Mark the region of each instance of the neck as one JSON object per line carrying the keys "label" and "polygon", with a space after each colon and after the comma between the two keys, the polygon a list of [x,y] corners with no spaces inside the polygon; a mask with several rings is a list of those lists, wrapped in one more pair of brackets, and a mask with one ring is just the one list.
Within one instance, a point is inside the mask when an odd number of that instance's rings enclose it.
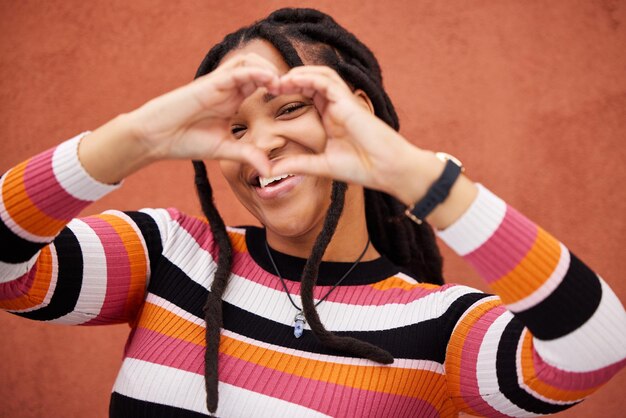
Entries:
{"label": "neck", "polygon": [[[350,185],[346,193],[346,198],[343,211],[334,234],[322,258],[323,261],[347,262],[354,261],[361,253],[369,239],[366,222],[363,192],[361,187]],[[287,237],[279,235],[268,229],[266,232],[267,236],[267,241],[274,250],[290,255],[302,258],[308,258],[310,254],[316,239],[323,227],[323,216],[321,222],[309,231],[294,237]],[[362,259],[362,261],[370,261],[381,256],[371,244]]]}

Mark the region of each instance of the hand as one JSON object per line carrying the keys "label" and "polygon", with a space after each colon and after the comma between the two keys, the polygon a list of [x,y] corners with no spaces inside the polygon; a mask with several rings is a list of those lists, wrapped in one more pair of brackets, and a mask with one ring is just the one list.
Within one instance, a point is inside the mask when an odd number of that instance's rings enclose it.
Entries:
{"label": "hand", "polygon": [[369,188],[380,190],[393,195],[408,205],[416,201],[425,191],[438,174],[431,176],[423,176],[423,181],[419,183],[419,176],[415,177],[418,165],[422,162],[433,164],[432,156],[409,143],[403,137],[372,113],[363,97],[359,98],[359,92],[353,93],[340,76],[331,68],[320,66],[306,66],[295,68],[281,78],[279,85],[273,85],[269,91],[273,94],[291,94],[298,93],[312,98],[321,118],[328,137],[325,149],[322,153],[293,155],[277,161],[272,168],[272,175],[294,173],[328,177],[347,182],[359,184]]}
{"label": "hand", "polygon": [[150,101],[129,115],[137,138],[156,159],[223,159],[234,160],[250,164],[262,173],[269,174],[269,162],[266,155],[259,149],[251,145],[235,141],[231,133],[230,118],[234,115],[245,98],[261,87],[268,86],[277,81],[277,69],[268,61],[257,55],[249,54],[228,60],[212,72],[184,86]]}

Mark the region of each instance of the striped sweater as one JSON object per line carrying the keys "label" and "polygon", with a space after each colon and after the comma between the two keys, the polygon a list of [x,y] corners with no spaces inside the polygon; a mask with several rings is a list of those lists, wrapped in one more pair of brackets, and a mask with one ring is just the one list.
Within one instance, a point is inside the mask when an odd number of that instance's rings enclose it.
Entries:
{"label": "striped sweater", "polygon": [[[327,329],[374,343],[394,355],[394,364],[384,366],[322,347],[306,326],[302,339],[293,337],[293,320],[295,313],[264,251],[265,230],[252,227],[228,229],[235,254],[230,284],[224,297],[224,317],[219,362],[219,417],[328,417],[455,417],[461,412],[492,417],[541,415],[558,412],[581,401],[624,366],[626,354],[626,314],[618,299],[603,281],[555,239],[480,185],[479,196],[466,213],[454,224],[438,235],[479,271],[496,295],[453,284],[438,286],[418,282],[383,257],[359,264],[346,280],[317,309]],[[124,360],[113,389],[110,410],[111,417],[201,417],[207,415],[203,377],[205,333],[202,308],[216,267],[216,247],[206,221],[187,216],[174,209],[146,209],[135,212],[108,211],[96,216],[73,219],[86,205],[118,187],[101,184],[89,177],[76,158],[79,136],[20,164],[3,175],[0,182],[0,308],[26,318],[67,324],[96,325],[127,322],[133,327],[126,346]],[[297,298],[303,259],[276,252],[272,254],[292,294]],[[349,267],[348,263],[322,262],[315,297],[322,297]]]}

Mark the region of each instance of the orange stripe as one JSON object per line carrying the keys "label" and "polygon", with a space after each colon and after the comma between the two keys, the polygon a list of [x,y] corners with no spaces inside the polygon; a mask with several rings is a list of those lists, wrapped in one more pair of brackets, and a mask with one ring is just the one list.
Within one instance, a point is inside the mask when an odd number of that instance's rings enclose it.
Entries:
{"label": "orange stripe", "polygon": [[147,263],[146,251],[141,239],[129,223],[117,216],[109,214],[96,215],[95,218],[99,218],[108,223],[114,229],[124,245],[129,262],[130,270],[130,279],[124,313],[124,318],[131,318],[135,316],[143,301],[146,288],[146,280],[148,268]]}
{"label": "orange stripe", "polygon": [[520,263],[512,270],[507,274],[489,285],[493,291],[500,296],[504,303],[508,304],[516,302],[529,296],[545,283],[551,275],[558,264],[561,254],[559,242],[541,228],[538,228],[536,239],[531,249]]}
{"label": "orange stripe", "polygon": [[459,409],[471,414],[480,415],[469,406],[462,397],[460,377],[461,377],[461,372],[462,356],[466,339],[474,326],[487,312],[496,307],[501,305],[500,300],[489,300],[479,304],[466,314],[456,327],[453,332],[449,341],[445,364],[446,374],[448,378],[448,386],[450,394]]}
{"label": "orange stripe", "polygon": [[38,209],[32,202],[28,196],[24,182],[24,175],[25,169],[30,160],[27,160],[13,168],[7,175],[4,182],[2,190],[2,195],[7,212],[13,221],[23,229],[31,234],[43,237],[55,236],[66,224],[68,220],[61,220],[51,217]]}
{"label": "orange stripe", "polygon": [[245,235],[238,232],[230,231],[228,232],[233,250],[239,253],[243,253],[248,252],[247,246],[246,244]]}
{"label": "orange stripe", "polygon": [[205,328],[182,318],[166,309],[146,301],[143,307],[141,316],[138,322],[138,326],[152,331],[201,346],[206,346],[205,341]]}
{"label": "orange stripe", "polygon": [[[424,399],[434,405],[440,405],[445,401],[441,397],[446,394],[445,377],[441,374],[426,370],[418,370],[380,366],[373,364],[360,366],[340,364],[310,359],[265,348],[222,335],[220,346],[221,353],[252,363],[296,376],[332,383],[364,390],[372,390],[385,393],[423,399],[423,388],[427,387],[429,392],[435,399]],[[180,317],[163,308],[147,302],[139,322],[139,326],[162,334],[205,347],[204,328]]]}
{"label": "orange stripe", "polygon": [[426,283],[416,283],[412,284],[398,277],[391,277],[384,280],[370,285],[373,289],[379,290],[400,289],[404,290],[409,291],[413,290],[417,288],[430,289],[435,289],[440,286]]}
{"label": "orange stripe", "polygon": [[597,387],[584,390],[567,390],[553,386],[543,381],[538,377],[534,366],[533,357],[533,341],[531,332],[526,332],[523,341],[521,357],[522,373],[524,383],[533,391],[549,399],[568,402],[581,400],[592,393],[597,390]]}
{"label": "orange stripe", "polygon": [[17,311],[32,308],[42,304],[50,286],[53,268],[53,264],[51,252],[48,246],[42,249],[35,265],[36,271],[32,286],[27,293],[17,298],[0,301],[0,308],[8,310],[15,310]]}

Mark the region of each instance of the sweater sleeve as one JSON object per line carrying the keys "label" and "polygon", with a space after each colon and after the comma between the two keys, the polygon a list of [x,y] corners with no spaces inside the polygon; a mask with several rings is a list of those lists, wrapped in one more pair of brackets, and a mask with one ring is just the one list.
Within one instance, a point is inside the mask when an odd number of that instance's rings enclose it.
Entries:
{"label": "sweater sleeve", "polygon": [[620,301],[604,281],[584,264],[561,243],[479,184],[478,198],[457,222],[438,234],[442,240],[476,269],[497,296],[481,298],[465,308],[458,314],[447,348],[445,366],[450,395],[459,409],[469,414],[487,416],[532,416],[555,413],[578,403],[608,380],[626,364],[626,313]]}
{"label": "sweater sleeve", "polygon": [[161,254],[162,241],[167,227],[168,212],[164,210],[148,210],[140,212],[125,212],[112,211],[89,217],[73,219],[87,205],[119,187],[100,183],[89,176],[78,160],[77,149],[82,134],[12,168],[0,178],[0,308],[26,318],[68,324],[92,325],[127,322],[134,318],[143,301],[151,270]]}

